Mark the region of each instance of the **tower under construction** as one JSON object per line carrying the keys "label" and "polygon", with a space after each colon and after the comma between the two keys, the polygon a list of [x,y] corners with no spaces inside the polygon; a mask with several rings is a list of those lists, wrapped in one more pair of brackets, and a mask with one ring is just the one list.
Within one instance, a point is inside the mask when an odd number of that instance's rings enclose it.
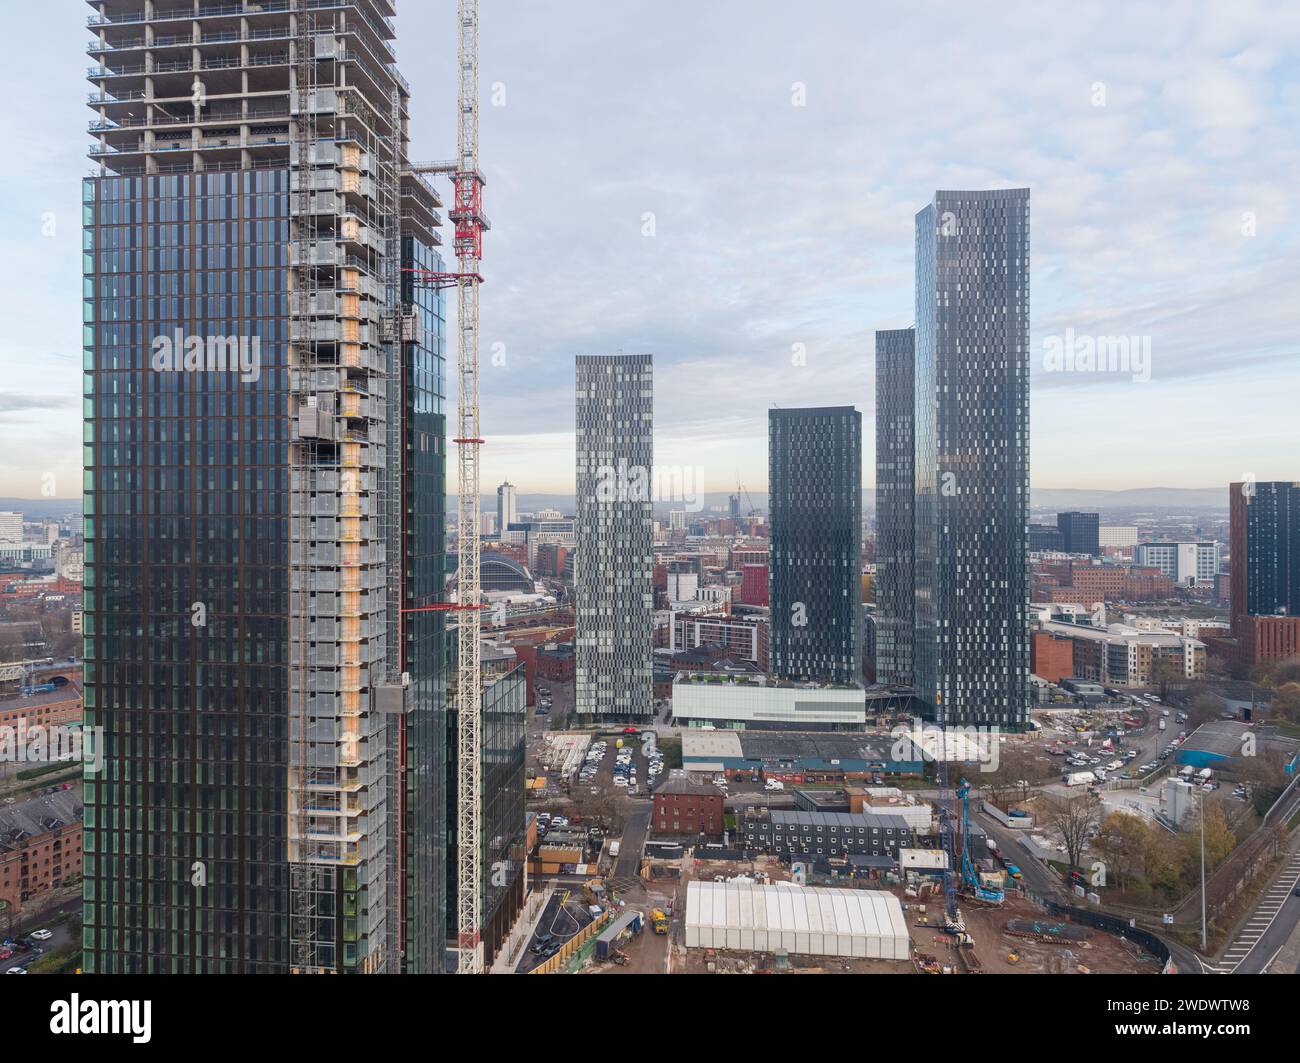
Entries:
{"label": "tower under construction", "polygon": [[439,196],[407,160],[408,86],[396,67],[392,0],[94,0],[90,17],[92,173],[83,183],[85,427],[85,725],[103,732],[103,770],[85,777],[85,970],[95,973],[389,973],[439,970],[447,943],[447,687],[443,613],[416,607],[441,598],[445,582],[444,294],[410,279],[442,272]]}

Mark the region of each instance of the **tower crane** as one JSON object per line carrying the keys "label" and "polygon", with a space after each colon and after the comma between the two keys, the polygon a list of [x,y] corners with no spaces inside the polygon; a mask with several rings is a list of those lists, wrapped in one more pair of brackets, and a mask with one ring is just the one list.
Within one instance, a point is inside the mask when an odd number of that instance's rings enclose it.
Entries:
{"label": "tower crane", "polygon": [[454,610],[460,613],[455,701],[457,716],[457,924],[458,974],[483,973],[482,910],[483,872],[481,842],[481,614],[480,449],[484,442],[481,434],[479,396],[479,289],[483,233],[491,226],[482,208],[484,180],[478,164],[479,128],[478,87],[478,0],[458,0],[459,87],[458,94],[458,154],[454,161],[412,164],[407,169],[412,173],[449,176],[454,188],[453,206],[448,215],[454,224],[455,273],[410,269],[414,286],[438,289],[456,287],[458,316],[457,406],[458,500],[458,604],[434,603],[406,611]]}

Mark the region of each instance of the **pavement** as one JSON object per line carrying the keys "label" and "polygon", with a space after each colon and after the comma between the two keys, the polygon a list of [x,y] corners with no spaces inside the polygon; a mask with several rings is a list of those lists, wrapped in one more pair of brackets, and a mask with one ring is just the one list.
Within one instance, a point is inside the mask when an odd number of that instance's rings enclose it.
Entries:
{"label": "pavement", "polygon": [[1253,912],[1249,915],[1232,942],[1217,962],[1206,966],[1215,973],[1253,974],[1264,973],[1287,944],[1300,925],[1300,899],[1293,895],[1300,882],[1300,848],[1295,848],[1283,868],[1263,892]]}

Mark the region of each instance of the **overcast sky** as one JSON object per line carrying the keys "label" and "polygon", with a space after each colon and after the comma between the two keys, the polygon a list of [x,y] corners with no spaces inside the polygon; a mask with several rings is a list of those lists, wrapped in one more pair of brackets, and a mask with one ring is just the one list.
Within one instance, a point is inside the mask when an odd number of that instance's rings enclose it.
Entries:
{"label": "overcast sky", "polygon": [[[864,480],[874,482],[874,331],[913,323],[913,217],[938,189],[1030,187],[1032,228],[1032,482],[1038,487],[1216,486],[1252,473],[1260,479],[1300,479],[1296,402],[1300,387],[1300,191],[1300,7],[1293,3],[933,4],[754,0],[482,0],[482,165],[488,177],[482,320],[485,491],[507,476],[523,493],[572,490],[574,354],[622,352],[655,355],[656,462],[704,469],[706,489],[765,488],[768,407],[853,404],[864,412]],[[0,197],[0,494],[38,498],[52,473],[59,497],[80,492],[80,176],[87,171],[86,4],[56,0],[8,12],[14,47],[0,73],[7,100],[5,194]],[[402,0],[398,20],[400,65],[413,86],[413,155],[436,159],[454,155],[455,0]],[[1077,335],[1150,337],[1150,381],[1119,373],[1046,372],[1045,343],[1070,329]]]}

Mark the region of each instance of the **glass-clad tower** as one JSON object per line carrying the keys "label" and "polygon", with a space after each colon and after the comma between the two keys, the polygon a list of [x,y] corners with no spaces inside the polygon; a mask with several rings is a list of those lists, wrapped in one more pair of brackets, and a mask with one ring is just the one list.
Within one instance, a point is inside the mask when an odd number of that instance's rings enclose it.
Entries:
{"label": "glass-clad tower", "polygon": [[851,407],[770,409],[769,413],[769,495],[771,534],[769,555],[771,619],[770,667],[779,677],[844,684],[861,682],[863,645],[860,597],[861,549],[861,414]]}
{"label": "glass-clad tower", "polygon": [[96,973],[390,972],[434,969],[440,952],[444,685],[440,621],[401,610],[441,596],[444,474],[442,300],[402,288],[402,261],[436,263],[440,204],[428,184],[406,170],[409,89],[396,68],[390,0],[221,4],[93,0],[90,20],[96,174],[84,182],[85,532],[86,725],[104,731],[104,767],[85,777],[84,969]]}
{"label": "glass-clad tower", "polygon": [[576,363],[576,656],[575,707],[580,715],[617,719],[652,715],[653,609],[653,357],[648,355],[577,356]]}
{"label": "glass-clad tower", "polygon": [[912,686],[912,653],[914,590],[914,360],[915,329],[876,331],[876,495],[877,501],[876,656],[878,681],[891,685]]}
{"label": "glass-clad tower", "polygon": [[1027,721],[1029,664],[1027,542],[1029,466],[1029,190],[942,191],[916,216],[915,426],[916,440],[914,673],[918,697],[931,716],[945,725],[1022,729]]}

